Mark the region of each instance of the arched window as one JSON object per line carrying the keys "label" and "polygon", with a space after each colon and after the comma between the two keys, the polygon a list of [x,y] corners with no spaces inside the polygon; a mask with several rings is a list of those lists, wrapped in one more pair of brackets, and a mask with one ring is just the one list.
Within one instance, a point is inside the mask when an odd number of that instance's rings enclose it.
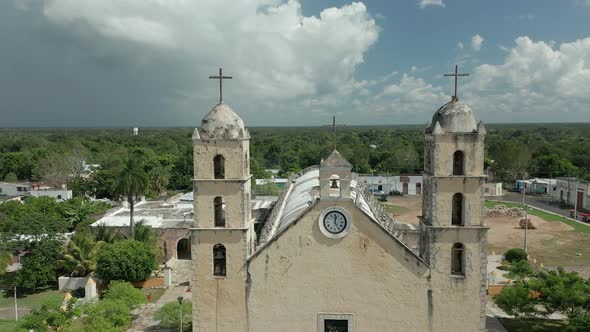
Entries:
{"label": "arched window", "polygon": [[217,179],[224,179],[225,177],[225,169],[224,165],[225,161],[223,156],[221,155],[216,155],[214,158],[214,178]]}
{"label": "arched window", "polygon": [[464,152],[459,150],[454,153],[453,158],[453,175],[464,175]]}
{"label": "arched window", "polygon": [[225,215],[225,201],[224,203],[222,196],[218,196],[214,198],[214,226],[217,227],[225,227],[226,222]]}
{"label": "arched window", "polygon": [[183,238],[185,239],[180,239],[177,244],[177,259],[182,260],[190,260],[191,258],[191,254],[190,239],[188,238]]}
{"label": "arched window", "polygon": [[457,193],[453,195],[452,200],[452,225],[460,226],[464,225],[463,196],[461,193]]}
{"label": "arched window", "polygon": [[225,277],[226,275],[226,252],[225,247],[221,244],[216,244],[213,248],[213,275],[216,276]]}
{"label": "arched window", "polygon": [[464,248],[463,244],[459,243],[455,243],[452,248],[451,257],[451,274],[454,275],[465,276],[464,265]]}
{"label": "arched window", "polygon": [[337,175],[333,175],[329,177],[330,183],[329,182],[330,187],[330,196],[334,196],[338,197],[341,196],[340,177]]}

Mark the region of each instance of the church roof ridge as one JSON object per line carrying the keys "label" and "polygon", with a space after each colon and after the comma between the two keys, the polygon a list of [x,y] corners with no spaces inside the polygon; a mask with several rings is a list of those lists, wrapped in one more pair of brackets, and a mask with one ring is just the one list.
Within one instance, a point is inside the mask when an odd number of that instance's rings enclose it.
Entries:
{"label": "church roof ridge", "polygon": [[334,149],[328,158],[321,163],[319,167],[345,167],[352,168],[352,164],[345,159],[336,149]]}

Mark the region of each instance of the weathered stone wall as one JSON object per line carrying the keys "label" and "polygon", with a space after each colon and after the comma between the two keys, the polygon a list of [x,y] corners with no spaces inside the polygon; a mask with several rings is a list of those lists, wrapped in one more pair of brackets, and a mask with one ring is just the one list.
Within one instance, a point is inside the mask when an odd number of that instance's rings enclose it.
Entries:
{"label": "weathered stone wall", "polygon": [[242,179],[249,176],[249,140],[219,140],[215,141],[205,140],[195,140],[194,151],[194,179],[213,179],[214,175],[213,160],[216,155],[222,155],[225,160],[224,164],[225,168],[225,179]]}
{"label": "weathered stone wall", "polygon": [[[355,331],[428,331],[429,314],[427,297],[429,268],[424,263],[372,221],[350,201],[341,201],[335,202],[320,201],[316,207],[269,244],[250,260],[249,267],[250,279],[249,294],[247,299],[249,331],[317,331],[318,313],[354,314]],[[324,236],[319,229],[318,219],[322,210],[334,204],[346,208],[353,217],[351,232],[342,239],[331,239]],[[471,331],[459,327],[459,323],[454,331]],[[462,317],[455,317],[455,321],[460,321]]]}
{"label": "weathered stone wall", "polygon": [[195,222],[197,227],[214,227],[214,198],[221,195],[225,204],[225,218],[226,228],[233,228],[244,227],[244,220],[250,220],[251,208],[243,209],[250,206],[250,179],[243,181],[239,180],[233,181],[222,180],[202,181],[195,181],[194,201],[196,214]]}
{"label": "weathered stone wall", "polygon": [[[193,316],[193,331],[203,332],[216,331],[220,332],[227,331],[247,331],[247,320],[245,308],[245,286],[247,275],[245,268],[246,256],[245,251],[247,244],[245,230],[210,229],[202,230],[194,229],[192,239],[193,267],[192,290]],[[223,244],[226,249],[226,263],[227,275],[223,277],[213,277],[213,246],[219,243]]]}
{"label": "weathered stone wall", "polygon": [[[485,240],[486,228],[430,227],[429,232],[432,258],[430,262],[432,272],[431,277],[432,297],[434,310],[433,323],[437,331],[485,331],[482,322],[482,305],[483,309],[483,319],[485,319],[485,310],[486,296],[485,292],[486,270],[486,253]],[[464,247],[464,276],[451,275],[451,255],[453,243],[462,243]],[[462,327],[458,329],[457,322],[447,319],[454,316],[456,320],[460,320]]]}

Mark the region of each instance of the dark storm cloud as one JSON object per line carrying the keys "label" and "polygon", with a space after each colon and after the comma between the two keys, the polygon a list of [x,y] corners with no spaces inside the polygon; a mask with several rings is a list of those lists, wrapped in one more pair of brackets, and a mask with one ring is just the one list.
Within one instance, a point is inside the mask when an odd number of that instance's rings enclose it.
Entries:
{"label": "dark storm cloud", "polygon": [[15,8],[11,2],[1,1],[0,6],[0,40],[2,47],[0,54],[0,115],[2,127],[81,126],[186,125],[194,126],[198,124],[197,118],[170,104],[175,97],[175,93],[190,81],[182,67],[177,65],[178,59],[162,50],[147,48],[138,50],[137,45],[130,45],[121,41],[104,39],[83,23],[67,25],[57,25],[47,21],[39,5],[23,11]]}

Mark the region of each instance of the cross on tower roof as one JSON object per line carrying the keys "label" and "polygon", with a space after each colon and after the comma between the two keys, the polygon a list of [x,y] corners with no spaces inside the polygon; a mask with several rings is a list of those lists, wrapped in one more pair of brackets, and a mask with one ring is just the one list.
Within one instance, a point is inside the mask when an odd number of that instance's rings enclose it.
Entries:
{"label": "cross on tower roof", "polygon": [[467,73],[458,73],[458,65],[455,65],[455,72],[450,74],[444,74],[444,76],[453,76],[455,77],[454,82],[454,88],[455,88],[454,92],[454,96],[452,97],[452,101],[458,101],[457,88],[458,77],[461,76],[469,76],[469,74]]}
{"label": "cross on tower roof", "polygon": [[332,127],[333,135],[333,145],[334,151],[336,148],[336,128],[339,127],[344,127],[347,125],[337,125],[336,123],[335,116],[333,116],[333,120],[332,125],[326,125],[324,126],[328,126]]}
{"label": "cross on tower roof", "polygon": [[230,76],[223,76],[222,72],[222,68],[219,68],[219,75],[217,76],[209,76],[209,79],[219,79],[219,104],[221,104],[223,103],[222,96],[222,80],[225,79],[232,79],[232,77]]}

